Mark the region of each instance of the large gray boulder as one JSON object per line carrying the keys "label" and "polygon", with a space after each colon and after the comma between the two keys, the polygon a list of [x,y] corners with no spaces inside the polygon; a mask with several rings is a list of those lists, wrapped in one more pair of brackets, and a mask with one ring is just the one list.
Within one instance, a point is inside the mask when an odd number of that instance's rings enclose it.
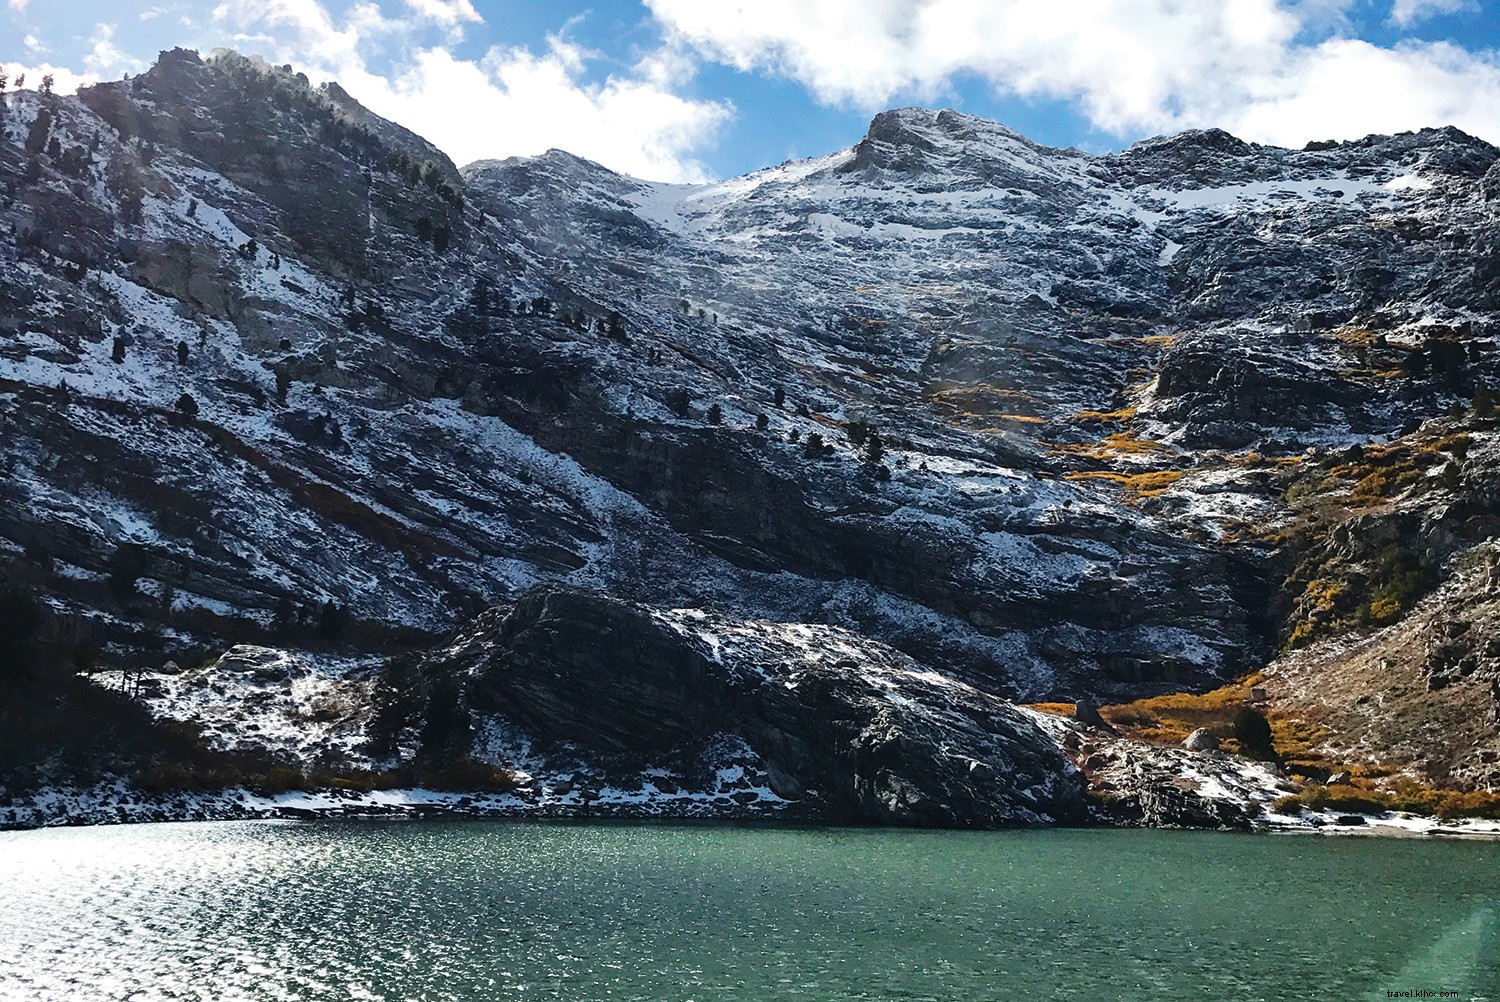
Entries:
{"label": "large gray boulder", "polygon": [[1217,751],[1219,747],[1219,741],[1212,731],[1206,728],[1198,728],[1189,735],[1183,742],[1183,747],[1190,751],[1199,752]]}

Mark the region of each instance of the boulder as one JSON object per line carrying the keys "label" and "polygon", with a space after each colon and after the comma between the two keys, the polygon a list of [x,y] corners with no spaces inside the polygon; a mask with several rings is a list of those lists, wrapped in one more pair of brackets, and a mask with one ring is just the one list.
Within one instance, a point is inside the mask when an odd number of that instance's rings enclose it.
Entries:
{"label": "boulder", "polygon": [[1190,751],[1199,752],[1217,751],[1219,747],[1218,738],[1208,728],[1198,728],[1189,735],[1183,742],[1183,747]]}

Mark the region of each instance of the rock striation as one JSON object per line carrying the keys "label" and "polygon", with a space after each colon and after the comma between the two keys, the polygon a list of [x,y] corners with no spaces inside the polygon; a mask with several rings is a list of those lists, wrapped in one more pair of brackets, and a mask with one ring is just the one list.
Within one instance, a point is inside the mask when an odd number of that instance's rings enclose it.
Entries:
{"label": "rock striation", "polygon": [[525,731],[541,749],[567,749],[614,775],[693,761],[708,746],[733,736],[758,754],[775,795],[798,806],[797,815],[835,821],[927,826],[994,826],[1079,821],[1086,817],[1081,776],[1028,715],[992,695],[945,677],[882,645],[835,628],[739,620],[698,610],[655,610],[581,592],[545,586],[525,594],[508,614],[460,640],[451,654],[425,670],[472,679],[467,703],[477,711],[498,713]]}

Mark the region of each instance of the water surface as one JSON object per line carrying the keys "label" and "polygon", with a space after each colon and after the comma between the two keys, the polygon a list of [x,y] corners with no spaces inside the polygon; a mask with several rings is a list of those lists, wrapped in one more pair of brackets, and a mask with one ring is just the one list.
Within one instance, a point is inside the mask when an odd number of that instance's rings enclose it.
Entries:
{"label": "water surface", "polygon": [[1500,844],[1132,831],[920,832],[860,829],[457,821],[199,823],[0,833],[0,999],[588,1000],[1375,999],[1390,991],[1452,991],[1461,999],[1500,999]]}

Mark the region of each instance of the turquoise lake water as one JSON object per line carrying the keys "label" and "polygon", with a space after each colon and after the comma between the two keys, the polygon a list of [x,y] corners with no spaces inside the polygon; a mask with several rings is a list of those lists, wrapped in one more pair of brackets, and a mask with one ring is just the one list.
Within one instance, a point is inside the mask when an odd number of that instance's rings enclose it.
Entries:
{"label": "turquoise lake water", "polygon": [[203,823],[0,833],[0,999],[551,1000],[1378,999],[1395,990],[1459,999],[1500,999],[1500,843],[1088,830],[975,833],[781,827],[449,821],[363,822]]}

